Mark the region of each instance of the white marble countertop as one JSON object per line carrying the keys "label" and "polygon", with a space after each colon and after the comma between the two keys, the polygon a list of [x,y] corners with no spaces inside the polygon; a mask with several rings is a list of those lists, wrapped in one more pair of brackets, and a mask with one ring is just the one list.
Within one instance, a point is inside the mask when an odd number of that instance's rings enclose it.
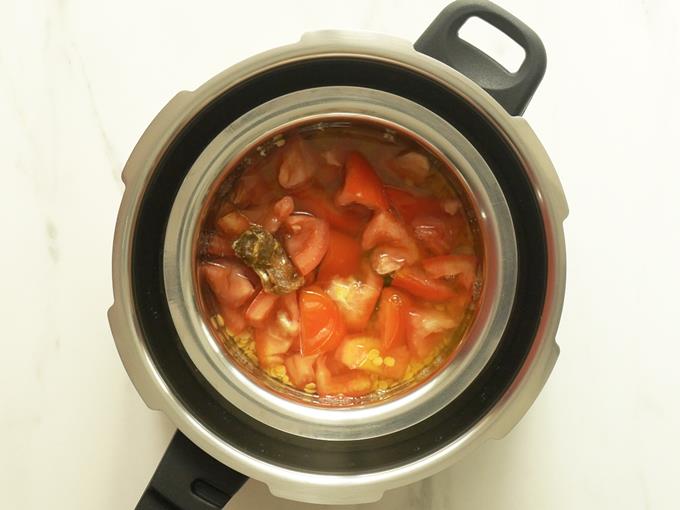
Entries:
{"label": "white marble countertop", "polygon": [[[0,374],[0,507],[15,510],[46,508],[116,510],[133,508],[174,429],[164,417],[146,408],[131,385],[114,348],[105,313],[111,303],[110,256],[113,227],[122,190],[119,173],[138,137],[162,106],[179,90],[193,88],[223,69],[252,54],[296,39],[305,31],[322,28],[370,29],[414,40],[447,0],[339,2],[138,2],[34,1],[4,0],[0,5],[0,166],[4,182],[0,188],[2,360]],[[386,493],[384,499],[361,510],[472,509],[677,509],[680,414],[680,335],[678,331],[680,229],[678,145],[680,141],[680,6],[671,0],[612,0],[588,3],[503,0],[502,4],[536,30],[545,42],[549,58],[548,72],[526,115],[556,163],[572,210],[566,224],[569,265],[567,294],[558,341],[563,351],[553,374],[533,408],[506,439],[489,443],[448,470],[427,480]],[[322,509],[276,499],[259,483],[251,480],[230,504],[229,509]]]}

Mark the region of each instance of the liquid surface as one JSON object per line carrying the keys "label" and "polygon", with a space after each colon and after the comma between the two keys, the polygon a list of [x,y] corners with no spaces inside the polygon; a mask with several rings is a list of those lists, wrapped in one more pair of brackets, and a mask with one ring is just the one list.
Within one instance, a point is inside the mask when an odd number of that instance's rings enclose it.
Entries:
{"label": "liquid surface", "polygon": [[320,405],[348,405],[381,400],[415,386],[451,358],[473,319],[481,283],[481,248],[475,220],[463,193],[447,176],[445,164],[411,139],[378,125],[336,121],[300,127],[278,135],[254,149],[234,165],[208,205],[197,249],[199,302],[214,334],[233,361],[260,383],[287,396]]}

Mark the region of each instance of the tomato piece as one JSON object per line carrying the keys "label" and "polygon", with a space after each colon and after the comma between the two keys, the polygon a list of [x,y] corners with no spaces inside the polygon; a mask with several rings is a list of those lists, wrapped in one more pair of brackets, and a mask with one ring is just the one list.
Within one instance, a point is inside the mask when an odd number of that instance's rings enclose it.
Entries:
{"label": "tomato piece", "polygon": [[454,217],[450,217],[444,214],[422,214],[415,217],[411,223],[416,239],[422,242],[425,247],[435,255],[444,255],[450,252],[455,247],[457,237],[464,225]]}
{"label": "tomato piece", "polygon": [[322,164],[317,171],[315,175],[315,180],[317,184],[329,194],[335,194],[343,184],[344,179],[343,164],[336,165],[334,164]]}
{"label": "tomato piece", "polygon": [[403,189],[391,186],[385,186],[385,191],[390,203],[405,223],[410,223],[419,214],[439,214],[442,210],[442,204],[438,199],[427,197],[417,196]]}
{"label": "tomato piece", "polygon": [[473,255],[446,255],[442,256],[438,256],[425,259],[421,262],[424,270],[431,276],[435,278],[456,278],[464,287],[469,289],[474,282],[477,265],[477,258]]}
{"label": "tomato piece", "polygon": [[216,225],[221,232],[228,236],[237,236],[249,228],[250,222],[246,216],[237,211],[232,211],[221,217],[216,221]]}
{"label": "tomato piece", "polygon": [[310,146],[308,142],[300,138],[294,138],[287,141],[279,169],[278,178],[279,184],[286,189],[290,189],[297,188],[305,184],[311,179],[319,165],[319,159]]}
{"label": "tomato piece", "polygon": [[268,231],[272,233],[276,232],[281,224],[290,216],[294,209],[294,201],[292,197],[288,196],[285,196],[272,205],[272,210],[266,215],[261,225]]}
{"label": "tomato piece", "polygon": [[346,337],[338,347],[335,352],[335,359],[344,364],[347,368],[352,369],[362,368],[376,371],[379,367],[370,362],[369,355],[371,352],[373,358],[379,356],[381,345],[379,340],[375,338],[361,334]]}
{"label": "tomato piece", "polygon": [[361,206],[355,205],[351,205],[344,207],[339,207],[329,199],[324,191],[318,188],[305,188],[295,193],[296,212],[308,212],[319,218],[325,219],[329,225],[350,235],[358,235],[367,223],[370,216],[370,211]]}
{"label": "tomato piece", "polygon": [[362,371],[358,370],[352,370],[346,373],[338,375],[332,375],[326,364],[326,355],[321,355],[316,362],[316,379],[317,391],[320,396],[332,395],[361,396],[369,393],[372,389],[372,383],[369,375]]}
{"label": "tomato piece", "polygon": [[270,325],[263,328],[257,328],[254,335],[255,345],[255,349],[259,364],[263,367],[268,367],[284,364],[284,356],[289,350],[293,343],[294,337],[286,334],[274,325]]}
{"label": "tomato piece", "polygon": [[427,357],[438,346],[443,342],[446,333],[452,331],[460,322],[451,317],[448,313],[434,309],[422,309],[412,309],[409,313],[409,321],[410,331],[407,339],[408,345],[413,355],[421,359]]}
{"label": "tomato piece", "polygon": [[378,326],[383,349],[388,350],[393,346],[397,346],[403,344],[406,338],[409,321],[408,315],[411,305],[411,300],[406,294],[396,289],[390,287],[383,290],[380,299],[378,317]]}
{"label": "tomato piece", "polygon": [[383,286],[383,280],[364,262],[359,279],[352,276],[345,278],[334,277],[327,285],[327,295],[335,302],[343,317],[348,330],[355,332],[365,329],[373,312]]}
{"label": "tomato piece", "polygon": [[318,287],[302,288],[299,293],[300,329],[300,352],[305,356],[334,350],[345,335],[345,325],[336,304]]}
{"label": "tomato piece", "polygon": [[345,163],[345,180],[344,185],[340,192],[335,196],[335,202],[342,207],[351,203],[356,203],[373,210],[386,210],[388,207],[388,202],[383,187],[382,182],[368,161],[359,152],[353,151],[347,155]]}
{"label": "tomato piece", "polygon": [[358,271],[361,257],[361,246],[357,240],[337,230],[331,229],[329,236],[329,248],[319,267],[317,279],[321,282],[325,282],[337,276],[344,277],[354,274]]}
{"label": "tomato piece", "polygon": [[308,356],[303,356],[297,353],[287,357],[285,361],[286,370],[289,377],[294,386],[302,390],[307,383],[315,382],[316,378],[314,366],[318,355]]}
{"label": "tomato piece", "polygon": [[419,257],[419,250],[414,239],[403,224],[392,214],[386,211],[380,211],[375,213],[366,227],[362,236],[362,248],[366,250],[376,248],[371,260],[373,268],[380,274],[386,274],[400,268],[406,264],[413,264]]}
{"label": "tomato piece", "polygon": [[309,216],[296,214],[289,216],[286,220],[286,227],[290,233],[285,240],[285,248],[292,261],[301,273],[302,275],[306,275],[315,269],[321,261],[328,250],[330,231],[328,224],[325,220]]}
{"label": "tomato piece", "polygon": [[247,325],[244,317],[243,310],[239,308],[235,308],[218,303],[219,312],[223,319],[228,332],[233,335],[239,335],[246,329]]}
{"label": "tomato piece", "polygon": [[233,203],[240,208],[245,208],[254,203],[268,202],[272,200],[273,188],[270,183],[268,183],[263,174],[258,168],[251,168],[244,172],[235,183],[231,198]]}
{"label": "tomato piece", "polygon": [[392,281],[392,285],[405,290],[417,297],[432,301],[440,302],[453,298],[456,294],[450,285],[446,282],[432,278],[421,268],[417,266],[407,266],[396,272]]}
{"label": "tomato piece", "polygon": [[409,180],[416,184],[422,183],[427,177],[430,171],[430,163],[428,158],[424,154],[414,151],[410,151],[394,158],[386,164],[392,171],[401,177]]}
{"label": "tomato piece", "polygon": [[300,328],[299,323],[300,319],[300,315],[298,303],[298,297],[296,292],[293,292],[280,297],[278,301],[279,308],[276,314],[276,318],[279,328],[290,335],[298,335]]}
{"label": "tomato piece", "polygon": [[238,308],[254,295],[255,289],[248,275],[249,271],[247,267],[235,262],[224,260],[223,261],[212,263],[203,263],[201,266],[201,272],[203,277],[219,302],[234,308]]}
{"label": "tomato piece", "polygon": [[274,309],[279,296],[266,292],[263,288],[257,295],[246,309],[245,316],[246,321],[251,325],[255,327],[262,327],[267,319]]}
{"label": "tomato piece", "polygon": [[234,255],[234,252],[230,242],[216,232],[208,233],[202,240],[202,248],[206,254],[215,257],[228,257]]}
{"label": "tomato piece", "polygon": [[381,374],[387,378],[398,380],[404,377],[411,358],[411,353],[407,345],[399,345],[401,346],[393,347],[385,352],[383,359],[382,370]]}

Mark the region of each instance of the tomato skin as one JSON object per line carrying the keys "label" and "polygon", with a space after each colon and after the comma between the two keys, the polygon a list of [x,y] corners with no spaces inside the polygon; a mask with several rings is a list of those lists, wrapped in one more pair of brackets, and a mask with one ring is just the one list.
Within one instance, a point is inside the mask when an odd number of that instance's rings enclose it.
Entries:
{"label": "tomato skin", "polygon": [[279,296],[269,293],[262,289],[253,300],[247,308],[245,314],[245,320],[251,325],[255,327],[262,327],[275,308]]}
{"label": "tomato skin", "polygon": [[328,296],[335,302],[343,318],[349,332],[359,332],[366,328],[381,292],[383,284],[382,278],[375,274],[368,264],[363,263],[359,277],[333,278],[326,286]]}
{"label": "tomato skin", "polygon": [[[418,260],[420,255],[419,250],[413,238],[406,228],[392,213],[385,211],[378,211],[374,215],[363,232],[361,246],[365,251],[374,248],[378,255],[371,258],[373,268],[381,274],[385,274],[401,267],[406,264],[411,264]],[[388,262],[384,264],[383,257],[387,257]]]}
{"label": "tomato skin", "polygon": [[304,215],[291,215],[286,220],[286,226],[290,234],[286,238],[284,244],[287,252],[293,262],[303,276],[308,274],[316,268],[326,254],[329,246],[330,230],[328,224],[325,220]]}
{"label": "tomato skin", "polygon": [[354,203],[362,205],[372,210],[386,210],[389,205],[383,187],[382,182],[366,158],[357,151],[353,151],[347,155],[345,163],[345,181],[343,187],[335,198],[336,205],[344,206]]}
{"label": "tomato skin", "polygon": [[441,302],[454,298],[456,294],[450,285],[443,281],[432,278],[419,266],[407,266],[396,272],[392,281],[392,285],[407,291],[414,296],[424,299],[436,302]]}
{"label": "tomato skin", "polygon": [[298,353],[286,357],[285,364],[288,376],[295,387],[303,389],[306,384],[316,381],[316,376],[314,366],[318,355],[308,356],[303,356]]}
{"label": "tomato skin", "polygon": [[414,356],[421,359],[426,357],[439,345],[443,342],[445,334],[451,331],[458,326],[459,321],[451,317],[448,313],[434,309],[422,308],[412,308],[409,313],[409,333],[407,339],[408,346]]}
{"label": "tomato skin", "polygon": [[385,191],[391,205],[405,223],[410,223],[418,214],[440,214],[442,211],[442,205],[439,200],[433,198],[417,196],[407,191],[397,187],[389,186],[385,186]]}
{"label": "tomato skin", "polygon": [[381,349],[388,350],[394,346],[398,346],[405,343],[409,322],[408,314],[411,307],[411,300],[405,293],[390,287],[383,290],[380,298],[378,318],[378,325],[381,341]]}
{"label": "tomato skin", "polygon": [[210,288],[218,301],[222,304],[234,308],[238,308],[254,295],[255,289],[248,275],[249,269],[245,266],[239,263],[230,261],[225,259],[214,263],[203,263],[200,268],[201,273]]}
{"label": "tomato skin", "polygon": [[299,290],[300,330],[300,352],[305,356],[326,352],[335,349],[345,335],[345,326],[341,315],[335,303],[318,287],[312,286]]}
{"label": "tomato skin", "polygon": [[309,181],[313,176],[319,164],[319,159],[307,142],[300,138],[294,138],[287,141],[281,164],[279,169],[278,178],[279,184],[285,189],[292,189],[301,187]]}
{"label": "tomato skin", "polygon": [[474,281],[477,264],[477,258],[473,255],[445,255],[443,256],[438,256],[425,259],[421,262],[424,270],[433,278],[456,278],[465,288],[469,289]]}
{"label": "tomato skin", "polygon": [[361,247],[358,241],[354,238],[337,230],[331,229],[329,236],[329,248],[319,267],[317,278],[318,282],[326,282],[330,280],[334,277],[345,277],[356,273],[359,268],[361,257]]}
{"label": "tomato skin", "polygon": [[356,236],[361,232],[368,221],[371,212],[361,206],[351,205],[344,207],[340,207],[328,199],[325,192],[321,189],[313,187],[308,187],[295,192],[294,196],[297,212],[308,212],[319,218],[326,220],[332,227],[348,234]]}
{"label": "tomato skin", "polygon": [[362,371],[358,370],[351,370],[346,373],[338,375],[332,375],[326,364],[326,359],[327,355],[321,355],[316,362],[316,379],[317,391],[320,396],[335,395],[341,394],[347,396],[361,396],[370,393],[372,389],[372,383],[370,377]]}

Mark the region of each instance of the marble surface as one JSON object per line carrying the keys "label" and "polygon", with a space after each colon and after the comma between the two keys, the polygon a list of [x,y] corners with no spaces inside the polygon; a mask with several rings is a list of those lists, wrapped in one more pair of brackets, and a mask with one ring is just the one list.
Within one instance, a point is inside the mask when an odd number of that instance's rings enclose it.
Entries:
{"label": "marble surface", "polygon": [[[110,253],[115,218],[123,188],[118,175],[138,137],[160,108],[179,90],[192,89],[224,68],[252,54],[297,39],[302,32],[322,28],[370,29],[414,40],[447,1],[279,2],[112,2],[3,0],[0,4],[0,197],[1,267],[0,472],[2,509],[132,509],[174,429],[164,417],[146,408],[131,385],[114,348],[105,313],[111,302]],[[530,412],[504,440],[490,442],[450,469],[431,478],[387,493],[382,501],[356,510],[477,509],[677,509],[677,460],[680,450],[678,294],[680,242],[679,173],[680,5],[672,0],[612,0],[586,3],[504,0],[503,5],[534,28],[544,40],[549,56],[548,73],[526,114],[557,166],[572,210],[566,225],[569,262],[568,289],[558,341],[563,351],[551,379]],[[251,480],[230,504],[229,509],[322,509],[276,499],[259,483]]]}

